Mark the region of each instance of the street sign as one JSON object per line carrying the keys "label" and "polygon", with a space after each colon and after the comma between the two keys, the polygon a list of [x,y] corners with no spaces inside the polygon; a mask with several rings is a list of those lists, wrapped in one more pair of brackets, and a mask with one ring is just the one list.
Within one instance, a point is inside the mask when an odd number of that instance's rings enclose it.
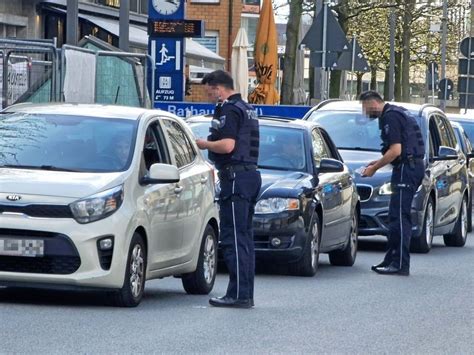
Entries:
{"label": "street sign", "polygon": [[428,90],[437,90],[438,86],[439,75],[438,68],[438,64],[435,62],[430,62],[428,65],[427,75],[426,78],[428,86]]}
{"label": "street sign", "polygon": [[[458,80],[458,92],[461,93],[467,93],[474,94],[474,78],[469,78],[469,85],[468,82],[468,78],[464,77],[459,77]],[[440,84],[441,86],[441,81]]]}
{"label": "street sign", "polygon": [[[326,55],[326,68],[335,69],[340,69],[338,68],[337,67],[337,60],[340,53],[341,52],[327,52]],[[322,53],[318,53],[312,52],[310,54],[310,64],[312,67],[321,68],[322,66]]]}
{"label": "street sign", "polygon": [[[350,43],[350,51],[342,52],[337,60],[337,66],[335,69],[341,70],[345,70],[361,72],[366,72],[370,71],[370,67],[362,52],[362,51],[358,43],[355,39],[352,39]],[[355,44],[355,48],[353,47]]]}
{"label": "street sign", "polygon": [[[465,37],[460,43],[460,51],[466,58],[474,57],[474,37]],[[469,50],[471,51],[470,56],[469,54]]]}
{"label": "street sign", "polygon": [[326,51],[333,52],[341,52],[350,50],[350,47],[344,32],[330,9],[327,10],[327,24],[326,31],[323,31],[324,15],[324,7],[319,11],[310,28],[303,39],[301,43],[306,45],[311,51],[323,51],[323,33],[326,32]]}
{"label": "street sign", "polygon": [[459,96],[459,108],[472,109],[474,108],[474,95],[464,94],[460,93]]}
{"label": "street sign", "polygon": [[469,74],[468,71],[468,66],[469,60],[464,58],[459,58],[458,70],[458,74],[461,75],[474,75],[474,58],[472,59],[469,65]]}
{"label": "street sign", "polygon": [[441,79],[439,82],[439,87],[438,98],[441,99],[447,100],[449,99],[454,88],[454,84],[452,80],[450,79]]}
{"label": "street sign", "polygon": [[183,99],[184,80],[183,71],[183,58],[182,54],[184,49],[183,45],[184,39],[174,38],[159,38],[150,40],[150,50],[155,66],[156,80],[155,78],[154,99],[156,101],[179,101]]}

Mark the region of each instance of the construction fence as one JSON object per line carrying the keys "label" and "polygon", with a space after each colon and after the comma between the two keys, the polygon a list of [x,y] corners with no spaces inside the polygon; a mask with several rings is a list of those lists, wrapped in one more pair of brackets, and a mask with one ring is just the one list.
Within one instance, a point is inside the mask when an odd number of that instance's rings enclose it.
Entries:
{"label": "construction fence", "polygon": [[146,54],[106,50],[101,49],[97,43],[85,41],[84,45],[80,47],[65,45],[58,50],[52,42],[42,41],[12,40],[0,38],[0,87],[1,109],[13,104],[27,102],[39,103],[50,102],[88,103],[113,104],[148,108],[153,107],[153,95],[149,96],[148,87],[153,87],[153,66],[151,57]]}

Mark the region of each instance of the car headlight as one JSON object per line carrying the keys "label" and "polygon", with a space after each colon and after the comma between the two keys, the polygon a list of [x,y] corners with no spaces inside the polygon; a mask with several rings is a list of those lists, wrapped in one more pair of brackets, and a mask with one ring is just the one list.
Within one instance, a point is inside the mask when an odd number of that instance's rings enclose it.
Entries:
{"label": "car headlight", "polygon": [[299,200],[291,198],[269,198],[267,199],[263,199],[258,201],[255,208],[255,213],[261,213],[259,214],[270,213],[278,213],[287,210],[299,210]]}
{"label": "car headlight", "polygon": [[74,218],[78,223],[85,224],[105,218],[109,216],[119,209],[123,201],[124,191],[122,185],[110,189],[86,198],[74,202],[69,205]]}
{"label": "car headlight", "polygon": [[384,184],[379,188],[379,195],[391,195],[393,193],[392,188],[392,184],[389,182]]}

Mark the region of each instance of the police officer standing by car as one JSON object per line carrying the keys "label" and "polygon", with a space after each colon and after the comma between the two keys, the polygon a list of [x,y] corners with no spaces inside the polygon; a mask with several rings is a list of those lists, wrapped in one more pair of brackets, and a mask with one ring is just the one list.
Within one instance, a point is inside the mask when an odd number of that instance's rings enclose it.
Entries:
{"label": "police officer standing by car", "polygon": [[415,193],[422,181],[425,169],[425,164],[423,159],[425,150],[421,132],[416,120],[404,109],[384,102],[380,94],[374,91],[362,92],[359,99],[362,104],[364,113],[372,119],[378,118],[382,141],[382,157],[378,160],[371,162],[362,173],[362,177],[372,177],[376,171],[389,163],[393,165],[391,181],[392,193],[389,208],[389,219],[388,250],[383,261],[377,265],[372,266],[372,270],[380,274],[409,276],[410,258],[409,251],[412,232],[411,209],[412,201]]}
{"label": "police officer standing by car", "polygon": [[210,298],[209,303],[214,306],[219,307],[249,308],[254,306],[253,296],[254,286],[255,259],[252,222],[256,200],[261,186],[261,178],[257,166],[259,151],[259,127],[256,113],[252,106],[243,101],[241,95],[235,92],[232,77],[221,69],[207,74],[201,82],[206,85],[209,98],[217,103],[213,117],[210,135],[207,140],[197,139],[196,143],[200,149],[207,149],[209,158],[215,165],[220,181],[219,209],[220,223],[220,245],[222,249],[224,260],[229,271],[229,282],[226,294],[222,297]]}

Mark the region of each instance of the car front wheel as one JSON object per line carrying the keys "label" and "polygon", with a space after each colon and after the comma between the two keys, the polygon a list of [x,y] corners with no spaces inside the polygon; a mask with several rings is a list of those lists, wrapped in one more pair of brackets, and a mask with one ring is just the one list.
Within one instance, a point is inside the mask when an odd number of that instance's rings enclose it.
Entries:
{"label": "car front wheel", "polygon": [[418,238],[412,238],[411,243],[411,251],[419,253],[428,253],[431,249],[433,240],[434,226],[434,210],[433,201],[431,197],[430,197],[427,203],[424,219],[422,231]]}
{"label": "car front wheel", "polygon": [[348,241],[344,249],[340,250],[336,250],[329,253],[329,260],[332,265],[341,266],[352,266],[355,262],[357,253],[358,243],[358,213],[354,212],[351,223],[351,227],[348,238]]}
{"label": "car front wheel", "polygon": [[217,239],[216,234],[212,226],[207,225],[202,239],[197,267],[195,271],[191,273],[183,275],[182,280],[183,287],[188,294],[207,294],[212,290],[215,280],[217,272]]}
{"label": "car front wheel", "polygon": [[320,232],[320,225],[318,213],[314,213],[312,222],[311,223],[308,234],[308,239],[306,242],[305,247],[302,258],[297,262],[289,265],[289,270],[292,275],[301,276],[314,276],[317,271],[319,263]]}
{"label": "car front wheel", "polygon": [[135,233],[132,238],[129,249],[125,274],[124,282],[122,287],[119,291],[115,293],[115,297],[114,302],[116,306],[125,307],[135,307],[140,303],[144,293],[146,274],[146,249],[145,244],[141,235],[137,233]]}
{"label": "car front wheel", "polygon": [[461,203],[461,208],[454,230],[452,234],[447,234],[443,236],[445,245],[448,246],[459,247],[463,247],[465,244],[467,239],[468,223],[468,217],[467,215],[468,211],[466,198],[463,198],[462,205]]}

